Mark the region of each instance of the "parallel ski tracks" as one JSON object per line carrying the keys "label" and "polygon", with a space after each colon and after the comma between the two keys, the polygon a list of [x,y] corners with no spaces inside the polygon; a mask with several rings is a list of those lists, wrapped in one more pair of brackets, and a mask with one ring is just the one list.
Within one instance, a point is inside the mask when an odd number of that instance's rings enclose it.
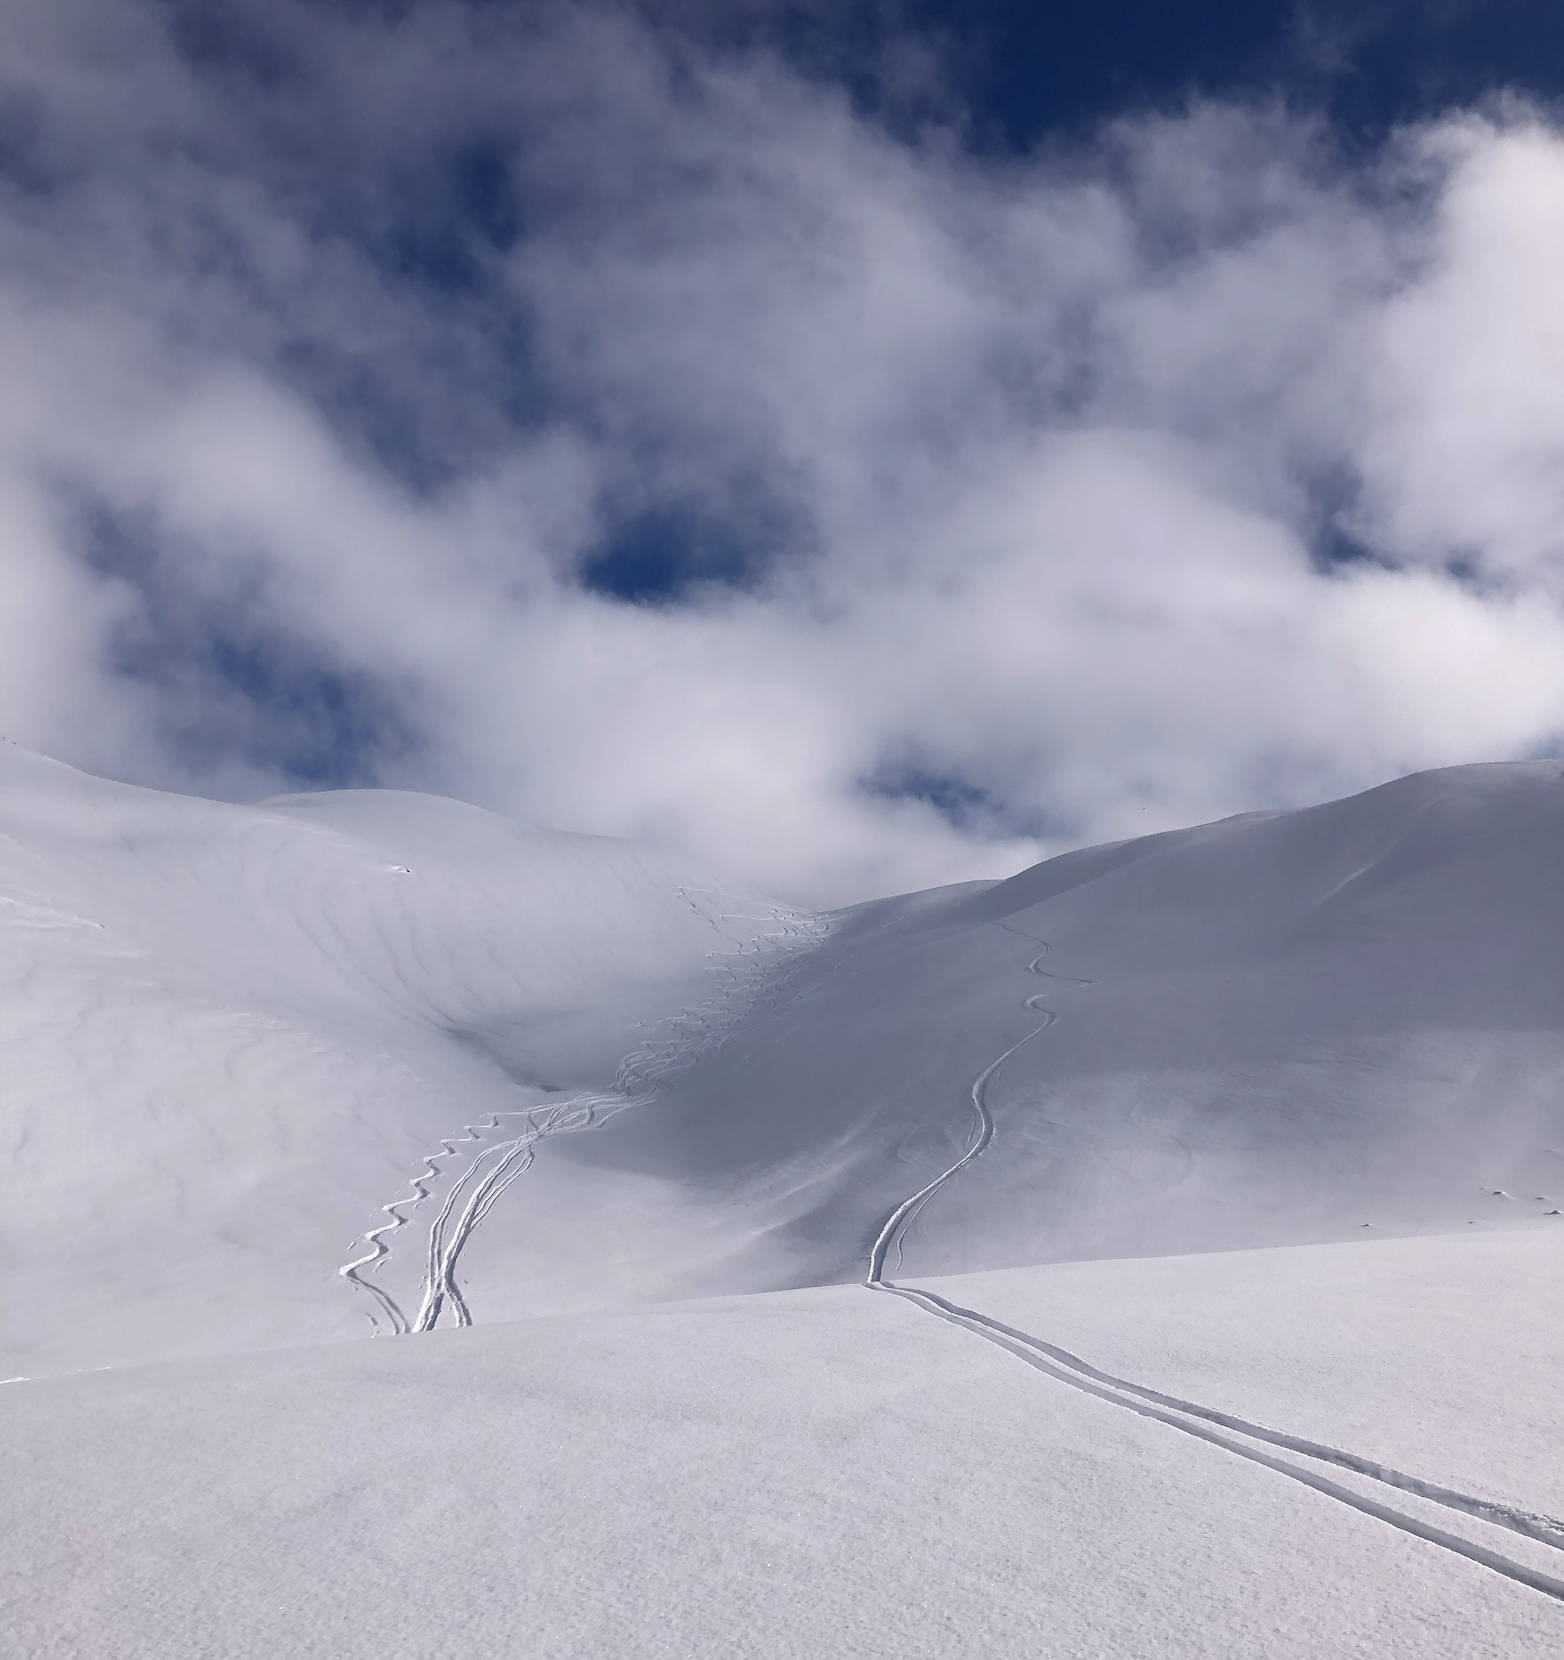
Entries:
{"label": "parallel ski tracks", "polygon": [[[1059,990],[1092,982],[1047,975],[1061,986],[1029,996],[1022,1005],[1040,1017],[1036,1027],[979,1072],[969,1091],[976,1122],[963,1155],[892,1211],[872,1244],[864,1284],[868,1289],[891,1294],[998,1347],[1060,1383],[1215,1446],[1308,1487],[1340,1503],[1560,1601],[1564,1601],[1564,1580],[1352,1489],[1313,1468],[1277,1456],[1268,1448],[1276,1448],[1390,1487],[1564,1552],[1564,1520],[1466,1494],[1351,1452],[1283,1432],[1101,1371],[1067,1350],[919,1287],[898,1284],[886,1274],[886,1259],[894,1247],[899,1269],[906,1232],[929,1200],[991,1145],[996,1131],[986,1096],[1010,1059],[1056,1021],[1057,1013],[1040,1005]],[[1050,946],[1033,938],[1043,948],[1027,967],[1038,976]]]}
{"label": "parallel ski tracks", "polygon": [[[767,998],[775,998],[794,981],[794,973],[767,972],[819,944],[834,930],[828,920],[778,907],[763,916],[722,912],[706,920],[732,950],[714,954],[709,970],[719,981],[720,991],[705,1002],[657,1024],[644,1042],[622,1060],[612,1089],[490,1114],[440,1142],[438,1151],[425,1157],[425,1168],[409,1180],[410,1194],[380,1208],[391,1219],[359,1237],[366,1250],[338,1269],[338,1275],[370,1295],[379,1314],[370,1317],[377,1332],[382,1317],[396,1336],[432,1330],[448,1310],[460,1326],[472,1325],[471,1313],[456,1280],[457,1263],[472,1235],[513,1182],[535,1162],[537,1144],[551,1136],[593,1129],[624,1109],[654,1097],[667,1078],[722,1041],[737,1020]],[[373,1275],[391,1255],[387,1239],[410,1224],[412,1211],[433,1197],[433,1186],[464,1147],[487,1141],[507,1118],[520,1121],[518,1132],[483,1147],[451,1183],[430,1226],[418,1306],[410,1315]],[[720,924],[740,920],[773,925],[744,941],[725,933]],[[714,890],[679,889],[679,898],[699,913],[691,893],[725,898]]]}

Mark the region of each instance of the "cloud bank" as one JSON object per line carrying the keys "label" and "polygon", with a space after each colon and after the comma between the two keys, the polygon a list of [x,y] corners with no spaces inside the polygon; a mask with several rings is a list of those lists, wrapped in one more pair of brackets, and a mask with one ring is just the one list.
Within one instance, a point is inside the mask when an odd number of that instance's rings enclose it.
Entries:
{"label": "cloud bank", "polygon": [[14,739],[115,777],[237,798],[345,782],[440,790],[543,824],[676,843],[789,897],[825,902],[1011,870],[1056,850],[1259,807],[1299,805],[1425,766],[1558,752],[1564,727],[1564,132],[1525,104],[1453,112],[1348,158],[1322,126],[1277,108],[1215,103],[1121,120],[1029,157],[974,157],[950,108],[889,131],[833,86],[755,48],[718,52],[612,6],[394,8],[15,0],[0,111],[0,726]]}

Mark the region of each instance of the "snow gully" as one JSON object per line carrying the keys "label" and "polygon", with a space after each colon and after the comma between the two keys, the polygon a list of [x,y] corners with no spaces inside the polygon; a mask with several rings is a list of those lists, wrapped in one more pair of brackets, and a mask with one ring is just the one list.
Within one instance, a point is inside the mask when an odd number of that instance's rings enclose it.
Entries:
{"label": "snow gully", "polygon": [[[337,1269],[337,1274],[375,1299],[369,1320],[378,1334],[383,1316],[395,1336],[432,1331],[448,1309],[459,1326],[471,1326],[472,1316],[456,1279],[458,1261],[471,1236],[513,1182],[534,1164],[537,1145],[548,1137],[591,1130],[627,1108],[654,1098],[666,1080],[711,1048],[720,1046],[733,1026],[754,1008],[781,995],[794,981],[797,969],[787,967],[829,938],[834,924],[815,914],[779,907],[763,915],[721,912],[709,925],[731,949],[711,952],[708,971],[718,986],[711,999],[659,1022],[642,1044],[621,1060],[612,1089],[489,1115],[440,1142],[438,1151],[425,1157],[425,1168],[408,1181],[413,1193],[380,1208],[390,1219],[353,1241],[369,1248]],[[385,1287],[368,1277],[384,1266],[391,1253],[386,1239],[408,1225],[411,1211],[433,1196],[430,1185],[448,1174],[447,1162],[500,1129],[502,1118],[521,1119],[520,1131],[481,1148],[449,1186],[430,1226],[417,1310],[410,1315]],[[737,938],[719,926],[732,920],[763,925],[747,938]],[[716,890],[679,888],[678,896],[696,910],[689,893],[716,894]]]}

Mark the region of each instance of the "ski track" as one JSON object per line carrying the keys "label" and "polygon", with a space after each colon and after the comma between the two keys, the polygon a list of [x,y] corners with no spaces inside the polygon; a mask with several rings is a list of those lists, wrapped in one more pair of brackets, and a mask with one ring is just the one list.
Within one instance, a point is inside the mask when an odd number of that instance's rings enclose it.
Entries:
{"label": "ski track", "polygon": [[[374,1300],[368,1316],[378,1336],[383,1316],[394,1336],[432,1330],[448,1308],[459,1326],[472,1325],[472,1316],[455,1278],[458,1260],[471,1235],[514,1181],[533,1164],[537,1144],[551,1135],[591,1130],[624,1109],[653,1098],[669,1076],[725,1041],[726,1033],[739,1019],[792,986],[797,970],[770,976],[769,965],[803,955],[834,932],[833,925],[809,913],[776,907],[764,916],[728,912],[706,917],[713,930],[734,949],[713,956],[707,972],[720,983],[716,996],[653,1025],[646,1039],[621,1060],[612,1089],[486,1115],[425,1157],[425,1168],[408,1180],[412,1193],[380,1208],[390,1220],[360,1235],[354,1244],[369,1247],[336,1272]],[[430,1227],[419,1306],[410,1317],[386,1288],[370,1278],[392,1254],[386,1239],[411,1223],[413,1210],[432,1197],[431,1184],[448,1173],[449,1162],[496,1131],[505,1118],[521,1118],[521,1133],[483,1148],[451,1184]],[[723,931],[722,922],[749,921],[777,924],[775,931],[755,933],[747,942]],[[729,898],[712,890],[680,888],[677,894],[699,914],[691,892]]]}
{"label": "ski track", "polygon": [[1559,1550],[1564,1550],[1564,1521],[1514,1506],[1478,1498],[1397,1470],[1357,1454],[1280,1431],[1103,1372],[1071,1352],[917,1287],[900,1285],[885,1275],[886,1259],[894,1244],[899,1272],[906,1233],[933,1195],[988,1148],[996,1133],[986,1094],[1009,1060],[1057,1020],[1057,1012],[1042,1007],[1042,1000],[1064,989],[1094,982],[1050,975],[1039,966],[1050,951],[1048,944],[1000,922],[999,926],[1042,947],[1027,971],[1061,981],[1061,986],[1026,997],[1023,1006],[1039,1017],[1038,1026],[980,1071],[969,1092],[976,1123],[964,1155],[891,1212],[872,1245],[864,1284],[868,1289],[894,1295],[1001,1348],[1046,1375],[1095,1398],[1156,1421],[1270,1469],[1350,1507],[1563,1602],[1564,1581],[1359,1493],[1320,1473],[1262,1450],[1254,1442],[1280,1448],[1373,1480]]}

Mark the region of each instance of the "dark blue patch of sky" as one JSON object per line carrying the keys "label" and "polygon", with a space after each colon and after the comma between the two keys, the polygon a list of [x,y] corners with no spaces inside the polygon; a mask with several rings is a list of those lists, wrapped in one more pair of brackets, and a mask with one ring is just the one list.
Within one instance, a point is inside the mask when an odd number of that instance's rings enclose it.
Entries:
{"label": "dark blue patch of sky", "polygon": [[629,603],[648,605],[674,604],[703,589],[752,589],[763,584],[781,554],[808,546],[807,528],[782,504],[750,481],[737,481],[720,501],[665,499],[634,506],[611,505],[605,516],[610,528],[578,565],[577,578],[586,589]]}
{"label": "dark blue patch of sky", "polygon": [[954,774],[915,767],[888,770],[865,782],[863,788],[867,794],[884,800],[897,801],[912,800],[927,804],[956,829],[965,829],[974,818],[992,809],[993,804],[986,790]]}
{"label": "dark blue patch of sky", "polygon": [[218,775],[243,765],[304,788],[374,785],[379,763],[408,753],[418,743],[397,688],[311,643],[300,630],[281,627],[255,585],[236,580],[226,564],[222,591],[206,591],[198,576],[204,564],[199,549],[173,545],[157,525],[139,513],[116,511],[105,503],[78,496],[73,504],[82,556],[91,567],[135,592],[139,604],[126,611],[116,631],[109,667],[125,680],[179,695],[162,699],[165,718],[178,718],[178,729],[164,732],[170,750],[194,773]]}
{"label": "dark blue patch of sky", "polygon": [[[920,109],[962,110],[971,146],[986,152],[1022,152],[1134,109],[1177,107],[1194,95],[1274,97],[1328,114],[1344,136],[1373,141],[1394,125],[1508,89],[1547,101],[1564,96],[1564,7],[1555,0],[1126,0],[860,0],[831,6],[827,0],[642,0],[642,9],[672,32],[731,49],[766,43],[808,73],[846,84],[861,107],[885,117],[894,129]],[[908,43],[921,45],[925,74],[918,76]]]}

